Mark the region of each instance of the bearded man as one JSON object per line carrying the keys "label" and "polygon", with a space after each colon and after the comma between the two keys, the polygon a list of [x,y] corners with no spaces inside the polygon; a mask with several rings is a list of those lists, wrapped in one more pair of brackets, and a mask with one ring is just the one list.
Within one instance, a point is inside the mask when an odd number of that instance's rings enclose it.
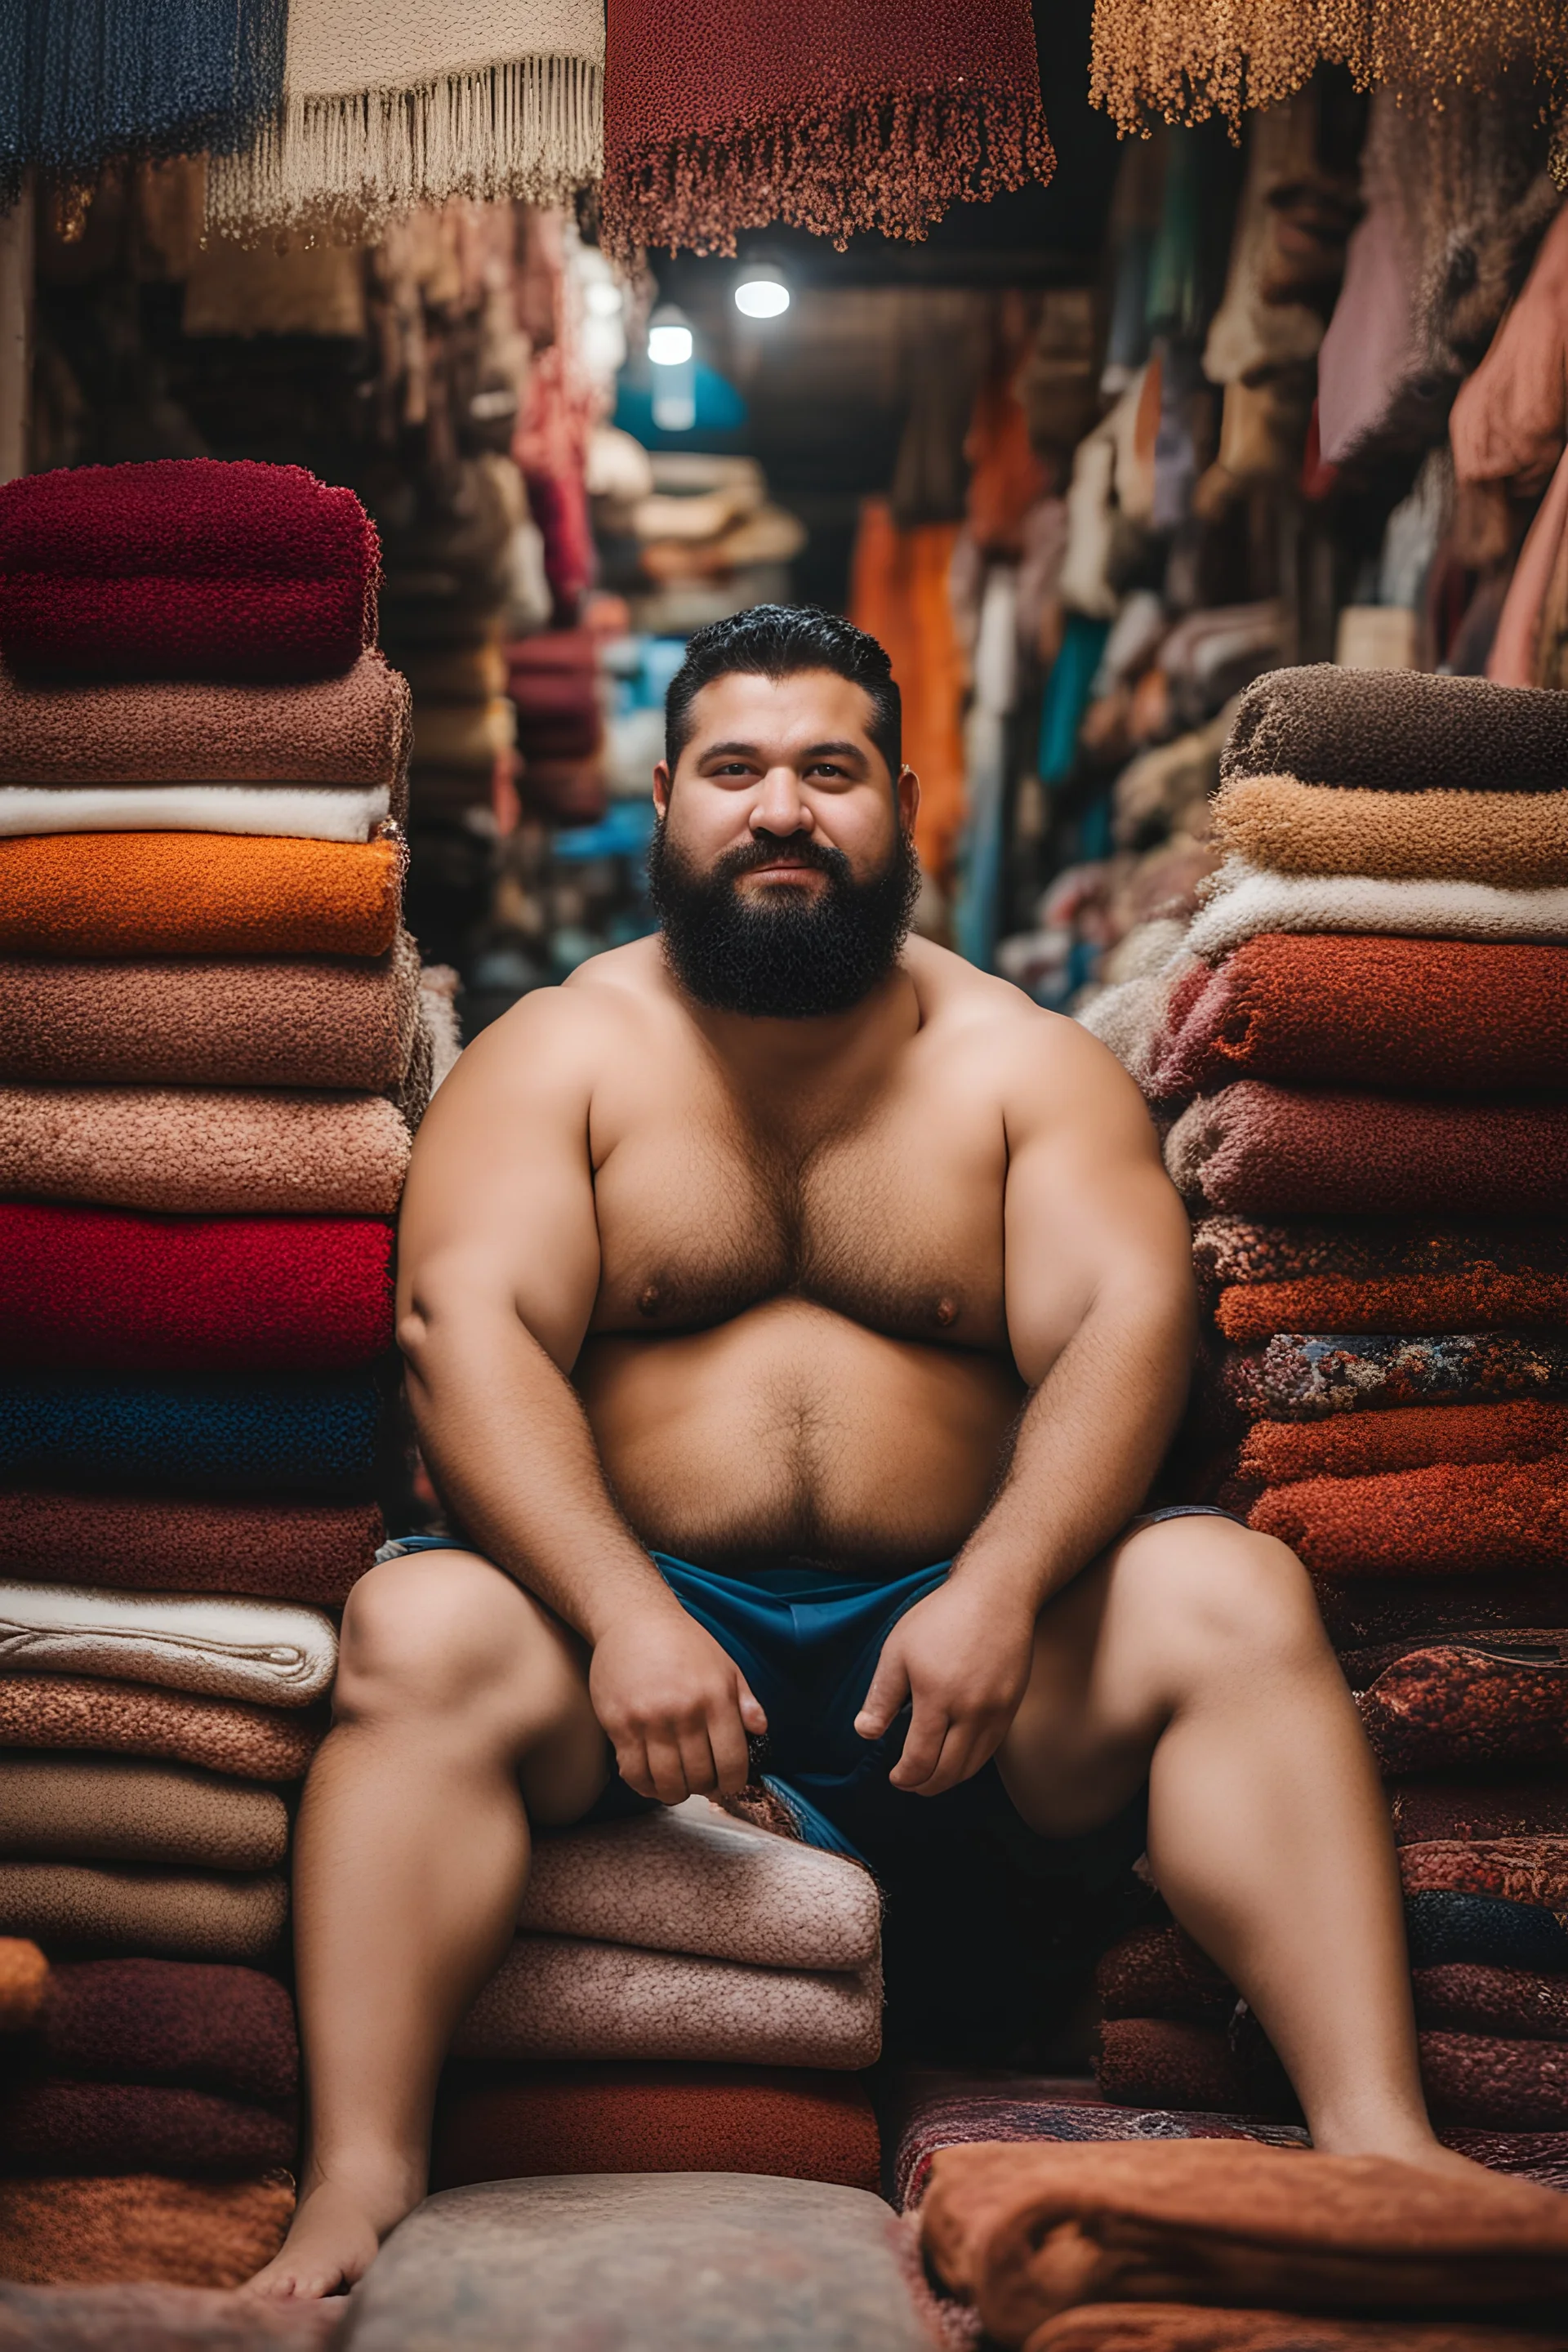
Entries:
{"label": "bearded man", "polygon": [[1215,1511],[1143,1508],[1184,1403],[1195,1332],[1186,1223],[1136,1087],[1087,1032],[907,931],[918,781],[900,757],[899,690],[875,642],[826,614],[762,607],[700,632],[670,690],[650,875],[664,932],[586,962],[563,988],[531,993],[469,1048],[420,1129],[402,1219],[399,1330],[422,1446],[457,1534],[394,1543],[346,1606],[333,1725],[308,1783],[298,1833],[296,1937],[313,2145],[299,2216],[264,2290],[320,2295],[353,2280],[424,2189],[435,2084],[451,2032],[512,1938],[535,1830],[742,1788],[759,1762],[806,1836],[862,1856],[886,1888],[889,2032],[902,2050],[1022,2049],[1047,1984],[1068,1980],[1125,1921],[1130,1867],[1143,1852],[1170,1910],[1238,1986],[1274,2041],[1320,2147],[1452,2168],[1422,2105],[1396,1864],[1381,1787],[1300,1564],[1285,1547]]}

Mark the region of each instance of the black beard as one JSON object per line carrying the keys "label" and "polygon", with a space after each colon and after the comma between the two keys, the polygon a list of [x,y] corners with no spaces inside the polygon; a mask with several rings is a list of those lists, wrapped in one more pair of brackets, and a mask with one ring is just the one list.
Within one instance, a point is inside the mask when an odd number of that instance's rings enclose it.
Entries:
{"label": "black beard", "polygon": [[[679,983],[700,1003],[715,1010],[762,1018],[813,1018],[846,1012],[862,1001],[892,970],[905,938],[921,882],[911,839],[901,828],[886,865],[867,881],[857,882],[845,854],[801,835],[784,839],[763,832],[701,873],[670,843],[667,823],[659,825],[648,850],[649,891],[662,924],[665,952]],[[827,876],[826,888],[807,895],[799,886],[779,885],[749,903],[735,888],[736,878],[786,854]]]}

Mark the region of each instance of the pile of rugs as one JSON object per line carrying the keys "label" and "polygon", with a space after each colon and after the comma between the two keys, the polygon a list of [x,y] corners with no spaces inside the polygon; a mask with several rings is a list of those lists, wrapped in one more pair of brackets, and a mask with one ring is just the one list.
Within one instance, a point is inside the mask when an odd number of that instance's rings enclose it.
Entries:
{"label": "pile of rugs", "polygon": [[[1291,1545],[1306,1564],[1387,1782],[1400,1848],[1426,2091],[1439,2126],[1545,2137],[1568,2132],[1568,1621],[1562,1581],[1568,1500],[1568,712],[1561,696],[1475,680],[1321,668],[1273,673],[1241,697],[1213,817],[1227,859],[1208,887],[1139,1074],[1166,1132],[1166,1162],[1191,1205],[1207,1330],[1197,1405],[1199,1491]],[[1233,1990],[1175,1929],[1145,1929],[1102,1969],[1104,2096],[1152,2107],[1291,2114],[1288,2084]]]}

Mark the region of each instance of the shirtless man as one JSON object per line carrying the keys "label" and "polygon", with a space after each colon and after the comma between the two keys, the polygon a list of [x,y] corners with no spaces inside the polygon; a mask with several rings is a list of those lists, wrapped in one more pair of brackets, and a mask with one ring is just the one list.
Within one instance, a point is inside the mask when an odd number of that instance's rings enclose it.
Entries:
{"label": "shirtless man", "polygon": [[[1318,2147],[1458,2167],[1432,2137],[1419,2084],[1397,1871],[1378,1780],[1300,1563],[1283,1545],[1217,1514],[1135,1519],[1182,1409],[1195,1332],[1186,1223],[1134,1085],[1088,1033],[906,930],[918,782],[900,758],[898,693],[881,648],[838,619],[766,607],[700,633],[671,692],[651,874],[665,929],[525,999],[469,1048],[421,1128],[402,1218],[399,1333],[424,1452],[461,1540],[387,1559],[357,1585],[344,1613],[334,1725],[308,1782],[297,1841],[297,1962],[310,2098],[311,2158],[290,2238],[258,2286],[316,2296],[353,2281],[425,2189],[433,2095],[448,2037],[511,1939],[535,1827],[743,1786],[755,1746],[813,1832],[858,1850],[888,1884],[891,2014],[942,1922],[954,1972],[995,1854],[1067,1887],[1142,1849],[1171,1909],[1252,2003],[1294,2081]],[[1035,1955],[992,1946],[984,1970],[1026,1977]]]}

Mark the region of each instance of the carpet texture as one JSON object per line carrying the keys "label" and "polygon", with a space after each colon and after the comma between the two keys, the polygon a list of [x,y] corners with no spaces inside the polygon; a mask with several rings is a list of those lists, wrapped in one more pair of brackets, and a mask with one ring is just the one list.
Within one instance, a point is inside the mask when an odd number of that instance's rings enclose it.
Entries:
{"label": "carpet texture", "polygon": [[95,2179],[16,2179],[0,2183],[0,2277],[18,2284],[109,2284],[140,2280],[209,2288],[237,2288],[278,2252],[294,2210],[293,2187],[268,2179],[226,2183],[179,2181],[157,2175],[131,2174]]}
{"label": "carpet texture", "polygon": [[[185,2285],[146,2284],[35,2286],[0,2284],[0,2345],[5,2352],[329,2352],[343,2324],[339,2300],[279,2305],[239,2289],[219,2290]],[[1505,2344],[1496,2352],[1514,2352]]]}
{"label": "carpet texture", "polygon": [[1277,872],[1466,880],[1522,889],[1568,884],[1568,793],[1346,790],[1306,783],[1283,776],[1237,778],[1222,785],[1211,803],[1212,833],[1224,850]]}
{"label": "carpet texture", "polygon": [[1322,1477],[1266,1490],[1248,1512],[1248,1524],[1288,1543],[1310,1570],[1331,1576],[1478,1575],[1527,1569],[1560,1569],[1568,1552],[1568,1453],[1536,1463],[1443,1465],[1361,1477]]}
{"label": "carpet texture", "polygon": [[82,1583],[146,1591],[226,1593],[336,1608],[371,1565],[385,1533],[381,1513],[373,1504],[315,1505],[259,1499],[233,1502],[13,1489],[0,1491],[0,1522],[5,1527],[5,1565],[12,1574],[45,1582]]}
{"label": "carpet texture", "polygon": [[27,1936],[51,1953],[89,1950],[149,1957],[244,1963],[276,1955],[289,1914],[289,1888],[286,1877],[61,1863],[0,1862],[0,1933]]}
{"label": "carpet texture", "polygon": [[1376,1650],[1350,1653],[1342,1658],[1372,1748],[1385,1773],[1395,1774],[1568,1757],[1568,1668],[1550,1634],[1530,1642],[1521,1635],[1482,1643],[1452,1639],[1423,1646],[1414,1638],[1391,1658]]}
{"label": "carpet texture", "polygon": [[136,1958],[124,1959],[56,1963],[51,1968],[30,2050],[51,2076],[184,2086],[249,2100],[286,2100],[299,2091],[300,2069],[298,2036],[291,1996],[278,1979],[247,1968]]}
{"label": "carpet texture", "polygon": [[1458,1406],[1412,1406],[1318,1423],[1258,1423],[1247,1433],[1238,1458],[1239,1475],[1271,1486],[1321,1476],[1350,1477],[1432,1466],[1536,1462],[1568,1451],[1568,1406],[1522,1402]]}
{"label": "carpet texture", "polygon": [[1194,1270],[1208,1299],[1226,1289],[1331,1276],[1363,1280],[1400,1276],[1468,1277],[1480,1273],[1568,1275],[1568,1234],[1560,1221],[1453,1222],[1376,1217],[1260,1222],[1232,1214],[1201,1220],[1193,1235]]}
{"label": "carpet texture", "polygon": [[1413,1334],[1456,1329],[1560,1328],[1568,1323],[1568,1275],[1478,1267],[1458,1275],[1418,1274],[1366,1277],[1320,1276],[1290,1282],[1227,1288],[1215,1304],[1214,1319],[1222,1335],[1240,1346],[1266,1339],[1277,1332],[1322,1331]]}
{"label": "carpet texture", "polygon": [[1266,2114],[1283,2118],[1290,2113],[1286,2101],[1259,2096],[1242,2061],[1233,2051],[1221,2025],[1180,2019],[1133,2016],[1105,2019],[1100,2029],[1095,2080],[1101,2098],[1112,2105],[1196,2112]]}
{"label": "carpet texture", "polygon": [[1568,1835],[1568,1776],[1543,1774],[1476,1778],[1464,1774],[1425,1776],[1394,1781],[1387,1790],[1396,1838],[1400,1843],[1513,1837],[1533,1834]]}
{"label": "carpet texture", "polygon": [[117,1757],[0,1754],[0,1858],[78,1862],[121,1862],[246,1872],[280,1867],[288,1849],[290,1821],[283,1800],[276,1790],[184,1765]]}
{"label": "carpet texture", "polygon": [[1095,1969],[1095,1989],[1105,2019],[1168,2019],[1223,2027],[1233,2014],[1238,1996],[1233,1984],[1181,1927],[1168,1924],[1138,1928],[1119,1940],[1100,1958]]}
{"label": "carpet texture", "polygon": [[0,666],[0,783],[77,787],[92,784],[274,783],[392,788],[399,785],[411,747],[411,705],[407,683],[372,649],[341,677],[304,685],[100,684],[78,681],[68,689],[21,683]]}
{"label": "carpet texture", "polygon": [[1030,2333],[1026,2352],[1559,2352],[1559,2333],[1446,2320],[1421,2321],[1348,2319],[1268,2310],[1213,2308],[1185,2303],[1087,2304],[1059,2314]]}
{"label": "carpet texture", "polygon": [[195,458],[67,468],[21,478],[0,488],[0,640],[8,666],[19,675],[59,679],[166,678],[283,685],[347,673],[374,640],[380,559],[375,530],[352,490],[326,487],[300,467]]}
{"label": "carpet texture", "polygon": [[1495,1572],[1443,1577],[1407,1575],[1385,1578],[1312,1575],[1311,1581],[1322,1621],[1335,1649],[1348,1652],[1427,1640],[1468,1639],[1511,1641],[1563,1613],[1563,1570],[1555,1567],[1537,1572]]}
{"label": "carpet texture", "polygon": [[104,1487],[142,1486],[204,1495],[248,1494],[259,1489],[329,1496],[363,1496],[384,1465],[384,1398],[374,1374],[236,1376],[214,1374],[123,1380],[66,1372],[40,1372],[0,1378],[0,1479],[8,1482]]}
{"label": "carpet texture", "polygon": [[1413,671],[1362,671],[1323,664],[1268,672],[1243,690],[1221,757],[1221,778],[1287,775],[1312,783],[1388,791],[1466,790],[1526,792],[1561,792],[1568,772],[1568,713],[1548,691],[1505,688],[1470,677],[1440,677]]}
{"label": "carpet texture", "polygon": [[1143,1084],[1150,1099],[1174,1097],[1242,1076],[1402,1092],[1496,1095],[1568,1087],[1568,948],[1434,939],[1266,933],[1248,940],[1213,971],[1159,1039]]}
{"label": "carpet texture", "polygon": [[1401,935],[1466,941],[1560,943],[1568,938],[1568,887],[1510,890],[1478,882],[1275,874],[1232,856],[1201,887],[1205,902],[1189,928],[1184,943],[1188,952],[1214,962],[1263,933],[1327,933]]}
{"label": "carpet texture", "polygon": [[202,2089],[123,2083],[95,2083],[46,2078],[0,2089],[0,2164],[8,2173],[109,2175],[153,2171],[167,2176],[222,2177],[256,2174],[293,2165],[298,2158],[299,2127],[292,2116]]}
{"label": "carpet texture", "polygon": [[305,1706],[330,1690],[336,1668],[337,1639],[331,1619],[301,1605],[222,1595],[144,1594],[79,1586],[50,1586],[7,1580],[0,1583],[0,1658],[10,1670],[119,1677],[170,1689],[286,1706]]}
{"label": "carpet texture", "polygon": [[1223,1350],[1218,1374],[1224,1397],[1247,1420],[1308,1420],[1371,1408],[1479,1404],[1514,1399],[1550,1399],[1568,1392],[1568,1342],[1535,1335],[1482,1332],[1418,1336],[1278,1334],[1258,1350]]}
{"label": "carpet texture", "polygon": [[393,814],[387,787],[257,786],[196,783],[70,788],[0,785],[0,837],[163,832],[286,836],[361,845],[374,838]]}
{"label": "carpet texture", "polygon": [[1568,1840],[1545,1835],[1517,1838],[1431,1841],[1402,1845],[1398,1850],[1401,1878],[1407,1895],[1440,1891],[1543,1908],[1558,1915],[1568,1909]]}
{"label": "carpet texture", "polygon": [[859,2080],[803,2069],[591,2064],[448,2070],[437,2106],[431,2188],[438,2189],[489,2179],[606,2172],[729,2172],[829,2181],[877,2194],[880,2169],[876,2115]]}
{"label": "carpet texture", "polygon": [[274,1783],[300,1781],[325,1731],[318,1713],[202,1697],[143,1684],[52,1672],[0,1674],[0,1749],[83,1750],[161,1759],[245,1780]]}
{"label": "carpet texture", "polygon": [[1413,1984],[1419,2021],[1425,2028],[1535,2043],[1568,2044],[1568,1979],[1471,1964],[1416,1970]]}
{"label": "carpet texture", "polygon": [[115,958],[153,955],[254,956],[337,955],[374,958],[388,951],[396,935],[405,852],[392,840],[355,844],[201,834],[117,834],[32,836],[0,842],[0,950],[12,955]]}
{"label": "carpet texture", "polygon": [[392,1224],[348,1217],[182,1218],[0,1202],[0,1344],[15,1365],[110,1370],[334,1370],[363,1364],[390,1348],[393,1340]]}

